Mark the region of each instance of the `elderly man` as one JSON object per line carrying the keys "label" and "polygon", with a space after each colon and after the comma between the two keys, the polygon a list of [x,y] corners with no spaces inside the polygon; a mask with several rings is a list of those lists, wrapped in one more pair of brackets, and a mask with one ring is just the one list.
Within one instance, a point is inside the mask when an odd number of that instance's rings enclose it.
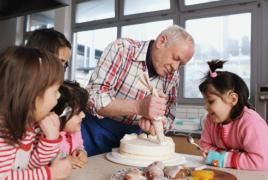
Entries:
{"label": "elderly man", "polygon": [[[90,112],[82,122],[82,135],[84,139],[84,144],[89,156],[110,151],[114,147],[119,147],[120,139],[127,133],[138,133],[142,130],[155,135],[155,130],[152,121],[160,116],[165,117],[165,127],[169,129],[175,117],[176,100],[179,78],[179,74],[178,69],[189,61],[193,55],[194,51],[194,41],[191,35],[187,33],[184,29],[176,25],[173,25],[162,31],[155,40],[147,41],[137,41],[130,39],[119,39],[109,44],[104,51],[94,72],[92,75],[87,88],[90,97],[88,103],[88,108]],[[159,96],[154,96],[140,85],[139,80],[142,74],[148,75],[151,86],[158,92]]]}

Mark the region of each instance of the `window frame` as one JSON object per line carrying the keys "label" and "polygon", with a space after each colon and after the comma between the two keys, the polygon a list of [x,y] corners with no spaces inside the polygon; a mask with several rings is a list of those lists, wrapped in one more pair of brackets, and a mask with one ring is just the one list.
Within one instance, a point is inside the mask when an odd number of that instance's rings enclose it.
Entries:
{"label": "window frame", "polygon": [[128,21],[132,19],[139,18],[150,17],[154,17],[159,15],[161,16],[165,16],[169,14],[174,13],[176,9],[175,1],[171,0],[169,0],[170,2],[170,9],[161,10],[157,11],[147,12],[140,13],[128,15],[124,15],[124,2],[125,2],[124,0],[120,0],[119,13],[119,18],[120,20],[124,20]]}
{"label": "window frame", "polygon": [[203,3],[191,5],[185,5],[185,0],[183,0],[179,2],[179,6],[181,11],[198,10],[203,9],[207,9],[217,7],[221,7],[233,5],[239,5],[247,4],[251,2],[256,2],[257,0],[225,0],[218,1],[212,2]]}
{"label": "window frame", "polygon": [[[257,55],[261,52],[257,46],[258,44],[257,40],[258,38],[258,34],[259,28],[258,30],[257,7],[258,6],[255,2],[250,4],[241,4],[231,5],[227,8],[223,7],[219,7],[207,10],[205,9],[201,9],[198,11],[191,12],[187,12],[181,15],[179,19],[179,20],[184,28],[185,26],[185,22],[188,20],[201,18],[214,17],[228,15],[233,15],[243,13],[251,13],[251,23],[252,21],[251,28],[251,50],[250,65],[251,69],[250,80],[250,102],[254,104],[255,104],[255,93],[256,85],[257,84],[253,83],[257,81],[257,63],[260,59],[261,58]],[[181,72],[181,78],[179,84],[179,94],[177,98],[178,102],[181,104],[186,104],[203,105],[203,101],[202,98],[184,98],[183,96],[184,72],[184,68]],[[253,62],[253,59],[257,59],[255,60]]]}

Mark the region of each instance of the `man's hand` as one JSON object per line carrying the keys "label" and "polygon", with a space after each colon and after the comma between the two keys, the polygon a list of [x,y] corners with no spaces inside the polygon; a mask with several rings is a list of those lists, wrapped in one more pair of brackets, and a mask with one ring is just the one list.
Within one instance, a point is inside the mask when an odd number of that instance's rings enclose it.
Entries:
{"label": "man's hand", "polygon": [[140,115],[148,119],[155,119],[160,116],[164,116],[167,108],[166,102],[167,104],[166,96],[164,95],[159,95],[159,97],[153,96],[148,96],[146,97],[140,102],[139,107],[139,115]]}
{"label": "man's hand", "polygon": [[[140,128],[145,132],[146,132],[152,135],[156,135],[156,132],[151,120],[147,119],[143,117],[139,120],[139,122],[138,123]],[[166,119],[164,119],[162,120],[163,124],[164,129],[166,125],[166,120],[167,122],[166,118],[164,117],[162,117]]]}
{"label": "man's hand", "polygon": [[155,129],[152,123],[151,124],[151,120],[145,118],[141,118],[139,121],[139,127],[144,131],[151,134],[152,135],[156,135]]}

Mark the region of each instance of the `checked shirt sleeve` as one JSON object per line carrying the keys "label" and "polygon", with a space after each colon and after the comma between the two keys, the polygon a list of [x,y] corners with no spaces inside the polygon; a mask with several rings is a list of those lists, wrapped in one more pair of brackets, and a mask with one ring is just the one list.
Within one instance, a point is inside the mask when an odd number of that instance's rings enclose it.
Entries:
{"label": "checked shirt sleeve", "polygon": [[123,56],[123,42],[121,41],[115,41],[109,45],[104,51],[95,70],[92,75],[88,85],[86,88],[88,90],[89,94],[88,108],[90,112],[94,115],[96,115],[100,118],[102,117],[97,114],[98,110],[106,106],[114,99],[113,88],[115,84],[117,81],[118,75],[121,70],[121,64]]}

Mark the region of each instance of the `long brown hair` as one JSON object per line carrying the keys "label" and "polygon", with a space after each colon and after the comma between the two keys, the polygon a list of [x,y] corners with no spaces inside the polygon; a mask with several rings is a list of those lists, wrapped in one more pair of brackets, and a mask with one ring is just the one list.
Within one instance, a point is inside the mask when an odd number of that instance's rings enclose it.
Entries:
{"label": "long brown hair", "polygon": [[18,143],[19,139],[21,139],[25,131],[26,126],[34,122],[35,102],[37,95],[42,97],[47,88],[57,83],[63,83],[64,73],[63,67],[59,60],[53,54],[36,49],[16,46],[9,48],[0,55],[0,84],[1,88],[0,95],[0,117],[1,137],[6,139],[11,144]]}

